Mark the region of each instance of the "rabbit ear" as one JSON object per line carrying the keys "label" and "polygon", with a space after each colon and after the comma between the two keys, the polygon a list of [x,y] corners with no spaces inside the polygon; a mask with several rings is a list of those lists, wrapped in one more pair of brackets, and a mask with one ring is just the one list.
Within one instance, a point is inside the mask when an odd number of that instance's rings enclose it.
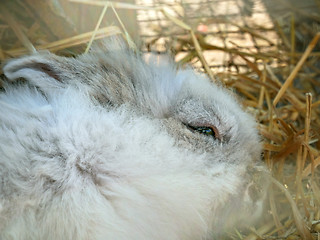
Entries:
{"label": "rabbit ear", "polygon": [[61,88],[63,85],[62,80],[63,72],[65,71],[66,67],[61,68],[62,64],[63,58],[52,54],[44,54],[35,55],[23,57],[19,59],[15,59],[10,61],[4,66],[3,70],[6,77],[10,80],[15,80],[21,78],[26,80],[30,83],[44,90],[48,89],[57,88]]}

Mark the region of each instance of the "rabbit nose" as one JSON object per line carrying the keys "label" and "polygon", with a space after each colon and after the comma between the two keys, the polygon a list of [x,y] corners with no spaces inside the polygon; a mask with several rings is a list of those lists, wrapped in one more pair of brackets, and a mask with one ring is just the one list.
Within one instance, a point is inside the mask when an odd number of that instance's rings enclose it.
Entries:
{"label": "rabbit nose", "polygon": [[249,184],[246,190],[246,195],[248,195],[248,196],[251,200],[251,201],[255,202],[263,198],[264,194],[264,189],[261,185],[260,187],[259,185],[252,182],[252,183]]}
{"label": "rabbit nose", "polygon": [[248,200],[250,199],[252,202],[256,202],[264,199],[269,185],[269,174],[265,167],[260,166],[256,166],[254,167],[250,166],[247,168],[250,181],[247,186],[245,191],[245,195]]}

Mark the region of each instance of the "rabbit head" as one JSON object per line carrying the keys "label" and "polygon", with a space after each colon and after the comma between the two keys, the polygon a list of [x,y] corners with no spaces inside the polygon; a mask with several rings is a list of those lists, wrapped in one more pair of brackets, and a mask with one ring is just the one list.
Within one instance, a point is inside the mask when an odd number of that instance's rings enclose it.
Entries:
{"label": "rabbit head", "polygon": [[157,56],[145,57],[128,49],[119,40],[112,40],[84,55],[74,58],[61,57],[48,53],[41,53],[9,61],[3,68],[7,80],[0,98],[0,239],[184,239],[204,239],[219,235],[241,220],[249,222],[260,215],[267,183],[265,167],[260,162],[261,146],[254,119],[240,107],[232,93],[217,84],[213,84],[204,76],[189,68],[179,70],[169,58],[161,59]]}

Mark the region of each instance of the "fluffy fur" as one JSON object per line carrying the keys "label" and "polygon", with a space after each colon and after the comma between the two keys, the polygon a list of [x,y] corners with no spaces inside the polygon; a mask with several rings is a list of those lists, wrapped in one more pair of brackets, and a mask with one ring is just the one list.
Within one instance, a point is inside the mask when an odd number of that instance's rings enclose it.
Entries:
{"label": "fluffy fur", "polygon": [[[209,82],[207,78],[196,73],[191,69],[177,69],[173,62],[167,59],[160,61],[157,56],[145,58],[129,50],[121,43],[114,41],[101,48],[76,58],[66,58],[47,53],[43,53],[12,60],[5,65],[4,72],[8,80],[0,98],[0,240],[72,239],[85,240],[158,240],[185,240],[206,239],[220,234],[240,220],[250,221],[260,214],[265,180],[264,168],[259,165],[261,148],[253,118],[243,111],[231,94],[221,87]],[[216,138],[199,133],[188,126],[214,126],[220,133]]]}

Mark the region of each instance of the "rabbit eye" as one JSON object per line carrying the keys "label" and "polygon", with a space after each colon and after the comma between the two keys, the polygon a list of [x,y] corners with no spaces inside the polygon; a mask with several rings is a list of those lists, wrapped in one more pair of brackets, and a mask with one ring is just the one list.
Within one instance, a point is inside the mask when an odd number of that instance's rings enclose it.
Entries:
{"label": "rabbit eye", "polygon": [[219,134],[216,128],[212,126],[193,126],[187,125],[189,128],[202,134],[206,135],[211,136],[217,139],[220,139]]}

